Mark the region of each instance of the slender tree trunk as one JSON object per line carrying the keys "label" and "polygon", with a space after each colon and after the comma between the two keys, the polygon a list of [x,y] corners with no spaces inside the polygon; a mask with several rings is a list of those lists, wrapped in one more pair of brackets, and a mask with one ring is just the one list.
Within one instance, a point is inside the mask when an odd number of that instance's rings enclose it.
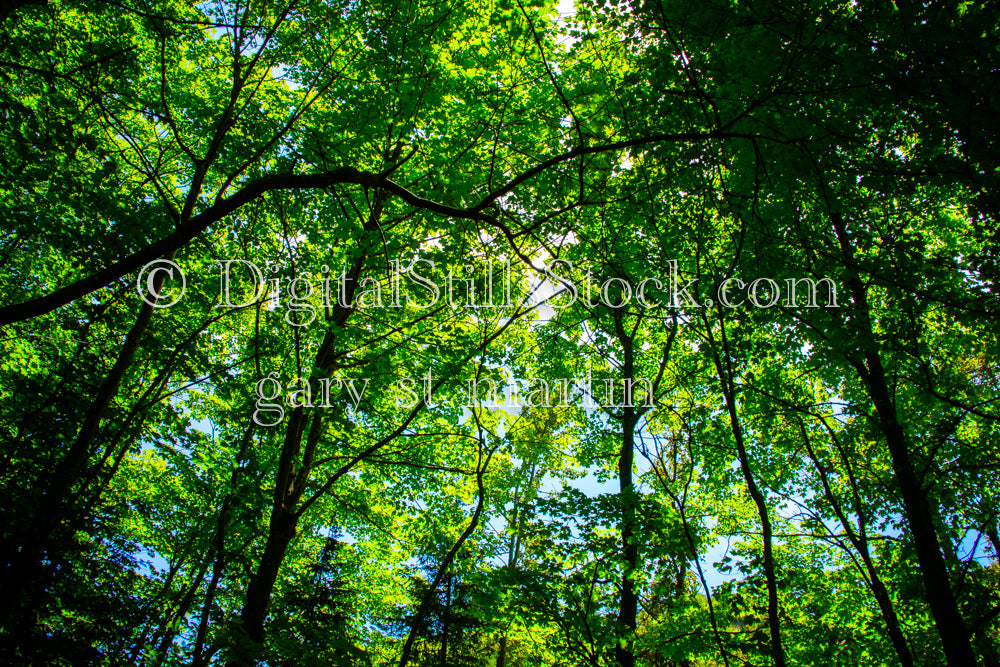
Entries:
{"label": "slender tree trunk", "polygon": [[[271,595],[287,548],[294,537],[299,517],[296,508],[312,467],[312,456],[322,432],[322,412],[314,412],[305,453],[297,474],[293,474],[293,467],[308,419],[302,407],[296,407],[290,415],[278,468],[268,535],[263,556],[249,584],[241,616],[241,630],[256,647],[249,652],[254,652],[264,640],[264,626]],[[361,242],[359,254],[346,281],[343,307],[338,302],[331,316],[328,329],[314,359],[313,368],[326,369],[336,344],[336,331],[343,327],[353,311],[352,303],[369,249],[367,242]],[[386,195],[380,193],[376,198],[363,229],[366,234],[377,230]],[[236,651],[227,663],[232,667],[246,665],[251,658],[245,651]],[[314,376],[309,382],[319,379]]]}
{"label": "slender tree trunk", "polygon": [[219,580],[220,580],[225,562],[225,557],[223,552],[224,544],[224,522],[228,523],[228,516],[230,509],[227,501],[223,507],[217,538],[217,546],[211,579],[206,591],[197,633],[195,647],[193,651],[192,666],[197,667],[204,664],[203,653],[212,604]]}
{"label": "slender tree trunk", "polygon": [[495,667],[505,667],[508,638],[506,632],[500,639],[498,652]]}
{"label": "slender tree trunk", "polygon": [[242,626],[250,640],[261,645],[264,640],[264,624],[271,596],[284,555],[296,531],[297,517],[282,507],[276,507],[272,513],[268,537],[264,553],[256,572],[249,585],[243,610],[241,614]]}
{"label": "slender tree trunk", "polygon": [[[936,625],[948,663],[952,667],[968,667],[977,663],[969,631],[961,615],[949,581],[948,569],[942,555],[927,494],[918,480],[902,426],[899,421],[873,333],[870,311],[865,288],[855,273],[848,281],[855,308],[853,325],[859,330],[863,353],[861,357],[852,351],[847,352],[848,359],[861,377],[878,414],[880,426],[885,436],[895,477],[900,489],[904,511],[916,550],[927,601]],[[834,213],[832,220],[845,262],[852,272],[855,265],[852,246],[842,217]]]}
{"label": "slender tree trunk", "polygon": [[[926,492],[917,481],[903,431],[895,415],[895,411],[888,393],[883,370],[879,362],[868,359],[872,368],[870,388],[888,444],[895,475],[900,486],[904,509],[915,545],[928,603],[935,621],[949,665],[956,667],[977,664],[968,630],[960,613],[950,585],[947,568],[941,554]],[[877,354],[870,352],[869,357],[877,358]]]}
{"label": "slender tree trunk", "polygon": [[637,627],[638,599],[634,578],[638,568],[639,555],[635,533],[637,500],[633,482],[634,440],[637,415],[631,400],[627,400],[631,393],[630,388],[634,374],[634,338],[625,332],[621,312],[615,311],[614,320],[617,337],[622,349],[623,367],[623,383],[625,403],[622,416],[622,431],[618,463],[619,497],[621,505],[620,530],[624,568],[621,581],[621,593],[617,621],[619,641],[615,649],[615,658],[620,667],[634,667],[635,659],[633,648],[634,635]]}
{"label": "slender tree trunk", "polygon": [[179,629],[179,625],[186,616],[193,605],[196,598],[197,591],[203,580],[212,558],[209,554],[192,584],[189,587],[176,611],[172,614],[167,615],[162,630],[163,634],[158,646],[153,664],[157,667],[163,664],[170,646]]}
{"label": "slender tree trunk", "polygon": [[453,575],[448,575],[445,590],[445,596],[444,617],[442,621],[442,632],[440,656],[439,655],[440,667],[447,667],[448,645],[448,641],[450,629],[451,614]]}
{"label": "slender tree trunk", "polygon": [[416,637],[416,631],[430,608],[430,604],[443,577],[467,539],[475,530],[478,526],[482,512],[485,506],[486,497],[483,479],[492,454],[477,467],[477,478],[478,498],[476,508],[468,525],[444,558],[434,578],[425,594],[417,611],[413,617],[411,627],[404,645],[398,667],[407,667]]}
{"label": "slender tree trunk", "polygon": [[828,480],[826,471],[813,450],[805,425],[800,423],[805,446],[808,453],[819,473],[824,492],[827,499],[848,536],[849,540],[862,560],[872,593],[878,605],[894,648],[903,667],[913,667],[914,663],[905,637],[900,626],[888,592],[878,573],[870,554],[863,517],[859,514],[862,510],[858,501],[859,533],[852,528],[847,516],[833,492]]}
{"label": "slender tree trunk", "polygon": [[[680,497],[671,489],[662,460],[660,466],[653,465],[652,470],[664,492],[668,495],[676,508],[679,516],[689,550],[690,557],[694,564],[704,592],[714,637],[721,658],[725,667],[729,667],[728,655],[725,649],[715,612],[711,589],[704,574],[693,533],[686,511],[687,486]],[[672,445],[674,463],[674,478],[677,478],[677,443]],[[690,460],[694,461],[694,454],[690,453]],[[659,473],[662,467],[664,474]],[[689,475],[688,484],[691,484]]]}
{"label": "slender tree trunk", "polygon": [[729,667],[728,653],[725,649],[715,612],[711,589],[708,584],[702,568],[693,535],[683,507],[680,506],[680,516],[688,545],[694,561],[699,580],[704,590],[714,637],[721,658],[725,667]]}
{"label": "slender tree trunk", "polygon": [[724,367],[711,333],[711,327],[706,316],[705,321],[714,363],[724,398],[737,451],[741,471],[749,493],[756,507],[762,530],[763,563],[768,599],[768,623],[770,635],[772,661],[778,667],[786,667],[786,658],[782,643],[775,566],[772,544],[773,532],[769,516],[766,499],[758,486],[754,477],[753,470],[745,445],[742,428],[737,410],[736,391],[728,364],[730,357],[724,323],[720,316],[722,352],[727,360],[727,366]]}
{"label": "slender tree trunk", "polygon": [[[225,539],[232,510],[234,496],[232,492],[226,495],[223,501],[219,516],[213,550],[215,557],[212,574],[206,593],[198,628],[192,660],[192,667],[198,667],[206,663],[203,653],[214,596],[218,583],[221,578],[226,561],[225,546]],[[238,487],[242,463],[246,457],[252,437],[255,424],[251,421],[241,440],[240,447],[235,460],[236,465],[231,476],[231,488],[235,491]]]}
{"label": "slender tree trunk", "polygon": [[[519,479],[514,490],[511,514],[508,520],[508,525],[511,530],[511,534],[508,546],[508,557],[507,566],[511,571],[517,566],[520,550],[520,538],[523,520],[523,514],[520,504],[525,497],[521,495],[522,483],[526,491],[535,487],[536,462],[531,462],[528,466],[527,479]],[[505,667],[507,650],[509,641],[506,628],[499,642],[498,651],[495,667]],[[521,473],[525,470],[522,466]]]}
{"label": "slender tree trunk", "polygon": [[[197,530],[195,529],[181,547],[178,555],[176,551],[173,557],[164,582],[157,593],[145,601],[142,610],[147,617],[152,617],[153,612],[160,600],[169,594],[174,579],[181,569],[191,548],[197,540]],[[147,625],[151,624],[147,621],[138,633],[138,637],[132,644],[131,650],[125,662],[129,664],[137,663],[139,656],[148,644],[147,637]],[[153,633],[153,639],[159,631],[157,628]],[[168,602],[162,606],[168,606]]]}
{"label": "slender tree trunk", "polygon": [[1000,561],[1000,535],[995,527],[988,527],[985,531],[994,552],[994,561]]}
{"label": "slender tree trunk", "polygon": [[[293,465],[298,455],[300,443],[306,426],[310,421],[304,414],[303,408],[299,407],[294,410],[290,419],[277,473],[267,540],[262,558],[248,587],[241,617],[241,628],[250,641],[259,646],[264,642],[264,627],[270,600],[285,553],[296,532],[298,520],[295,508],[302,492],[301,485],[308,476],[311,463],[308,452],[313,451],[322,432],[322,415],[317,411],[312,417],[306,448],[307,452],[298,475],[294,474]],[[240,653],[230,661],[231,666],[249,664],[251,656]]]}
{"label": "slender tree trunk", "polygon": [[[6,569],[3,579],[4,596],[0,608],[0,621],[6,620],[20,606],[28,588],[39,586],[36,569],[53,533],[65,520],[70,511],[66,500],[87,462],[102,419],[117,393],[124,377],[133,360],[153,315],[154,308],[145,301],[111,369],[102,382],[85,415],[77,436],[66,455],[57,463],[47,488],[40,500],[32,522],[21,542],[20,548]],[[162,288],[163,276],[159,272],[156,276],[156,290]]]}

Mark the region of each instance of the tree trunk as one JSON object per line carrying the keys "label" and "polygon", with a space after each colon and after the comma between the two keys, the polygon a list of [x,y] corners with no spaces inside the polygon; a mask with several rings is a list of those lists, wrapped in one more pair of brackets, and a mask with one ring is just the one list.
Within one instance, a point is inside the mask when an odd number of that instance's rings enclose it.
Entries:
{"label": "tree trunk", "polygon": [[[57,463],[47,488],[40,500],[32,522],[21,542],[21,546],[4,573],[4,601],[0,606],[0,621],[7,619],[20,606],[27,589],[39,585],[36,569],[54,532],[64,521],[70,510],[66,505],[66,499],[87,463],[93,442],[103,417],[117,393],[124,377],[133,360],[153,315],[154,307],[144,302],[135,321],[111,369],[102,382],[84,417],[76,438],[65,456]],[[163,281],[162,273],[158,273],[156,287],[159,291]]]}
{"label": "tree trunk", "polygon": [[206,592],[192,656],[192,667],[199,667],[207,662],[203,654],[213,599],[226,562],[225,545],[226,533],[231,516],[234,497],[233,493],[238,487],[242,464],[250,444],[255,424],[251,421],[241,440],[240,448],[235,459],[236,466],[231,474],[231,487],[234,491],[226,494],[221,506],[213,548],[215,559],[211,578]]}
{"label": "tree trunk", "polygon": [[[805,446],[808,453],[819,473],[824,492],[827,499],[848,536],[849,540],[862,560],[872,593],[878,605],[894,648],[903,667],[913,667],[914,663],[905,637],[900,626],[888,592],[877,571],[870,554],[860,498],[856,498],[856,510],[858,514],[859,531],[855,532],[835,495],[829,483],[826,471],[814,451],[804,424],[800,424]],[[845,466],[850,464],[845,459]],[[854,478],[851,474],[852,486]]]}
{"label": "tree trunk", "polygon": [[766,499],[756,483],[751,463],[746,449],[736,403],[736,392],[728,362],[730,357],[724,324],[720,317],[722,352],[728,361],[724,368],[711,333],[711,329],[706,316],[705,321],[714,362],[723,394],[737,451],[741,471],[749,493],[756,507],[762,530],[763,554],[763,566],[766,582],[768,601],[768,623],[770,636],[772,660],[777,667],[786,667],[786,658],[783,648],[780,627],[778,595],[772,544],[773,531],[769,517]]}
{"label": "tree trunk", "polygon": [[442,633],[440,654],[439,659],[440,663],[440,667],[447,667],[448,643],[450,628],[452,597],[452,588],[454,577],[453,575],[446,576],[444,615],[442,622]]}
{"label": "tree trunk", "polygon": [[[862,347],[865,351],[862,358],[850,351],[845,355],[861,377],[878,414],[881,428],[885,436],[896,480],[899,485],[904,509],[917,555],[927,600],[938,631],[948,663],[952,667],[967,667],[976,664],[976,656],[972,647],[970,634],[961,615],[950,585],[947,567],[942,556],[927,494],[919,483],[909,451],[904,430],[899,422],[874,338],[866,290],[855,273],[848,281],[857,317],[854,326],[859,329]],[[853,273],[855,266],[852,247],[842,218],[836,214],[831,217],[846,265]]]}
{"label": "tree trunk", "polygon": [[[297,407],[291,413],[277,470],[268,537],[261,561],[248,587],[241,616],[241,631],[255,646],[234,652],[227,663],[232,667],[249,664],[252,655],[264,641],[264,625],[270,600],[285,553],[295,534],[299,516],[296,510],[312,466],[312,456],[322,431],[322,413],[316,412],[312,420],[305,453],[297,475],[293,475],[293,464],[298,454],[302,436],[308,419],[302,407]],[[344,326],[354,309],[351,305],[369,250],[367,240],[359,243],[360,251],[345,286],[344,305],[337,304],[331,316],[328,329],[314,359],[313,368],[326,370],[336,343],[335,332]],[[365,234],[377,230],[386,195],[381,193],[376,197],[363,229]],[[319,379],[313,376],[311,382]]]}
{"label": "tree trunk", "polygon": [[444,558],[417,611],[413,617],[411,627],[402,651],[398,667],[407,667],[414,642],[416,638],[416,631],[430,607],[430,603],[447,570],[451,565],[465,542],[478,526],[482,512],[485,506],[486,498],[483,479],[492,454],[477,467],[477,476],[478,498],[476,508],[468,525]]}
{"label": "tree trunk", "polygon": [[[615,650],[615,658],[620,667],[635,667],[633,644],[637,624],[638,598],[634,578],[638,568],[639,556],[635,533],[637,501],[634,488],[632,472],[634,460],[634,433],[637,420],[636,410],[631,400],[625,400],[622,417],[622,432],[618,464],[619,494],[621,505],[620,530],[624,568],[621,581],[621,594],[617,621],[619,640]],[[631,393],[629,389],[634,375],[634,339],[625,332],[620,311],[615,311],[614,319],[617,338],[622,348],[623,360],[624,398],[628,398]]]}
{"label": "tree trunk", "polygon": [[[288,424],[285,440],[278,466],[267,540],[262,558],[248,587],[241,616],[241,630],[253,645],[245,651],[237,650],[228,662],[231,666],[251,664],[253,654],[265,640],[264,627],[270,600],[285,553],[296,532],[298,520],[295,508],[302,491],[299,480],[303,481],[308,476],[310,461],[302,460],[303,467],[297,476],[293,476],[293,464],[297,457],[304,430],[309,418],[304,415],[303,408],[299,407],[294,410]],[[308,452],[315,448],[322,431],[322,413],[316,412],[312,418],[306,448]]]}

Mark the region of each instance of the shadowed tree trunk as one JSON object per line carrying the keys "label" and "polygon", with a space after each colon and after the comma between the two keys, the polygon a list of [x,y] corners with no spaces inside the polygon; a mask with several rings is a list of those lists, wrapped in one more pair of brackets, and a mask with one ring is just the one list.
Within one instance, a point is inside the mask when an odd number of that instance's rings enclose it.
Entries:
{"label": "shadowed tree trunk", "polygon": [[[118,392],[122,381],[133,361],[154,313],[154,306],[144,302],[134,323],[126,338],[112,367],[102,382],[88,408],[76,437],[65,456],[58,461],[35,511],[33,519],[27,526],[19,548],[13,555],[3,575],[4,600],[0,605],[0,621],[5,621],[21,606],[23,596],[31,594],[33,588],[40,586],[37,569],[52,535],[71,512],[67,506],[68,496],[77,482],[91,454],[92,445],[104,416]],[[155,275],[154,291],[158,292],[162,287],[164,279],[162,271]]]}
{"label": "shadowed tree trunk", "polygon": [[[878,605],[897,656],[904,667],[913,667],[914,662],[887,589],[878,573],[870,553],[862,506],[855,490],[855,503],[858,516],[859,529],[855,531],[829,483],[826,470],[814,451],[804,424],[799,423],[807,453],[819,472],[824,494],[863,563],[869,586]],[[856,489],[853,473],[847,473],[852,482],[852,488]],[[844,465],[849,466],[849,462],[845,456]]]}
{"label": "shadowed tree trunk", "polygon": [[[480,460],[477,466],[476,475],[478,494],[477,504],[469,523],[446,555],[422,599],[417,611],[412,620],[411,627],[403,647],[398,667],[407,667],[419,626],[430,609],[431,603],[445,574],[466,541],[477,528],[486,502],[485,488],[483,479],[492,457],[492,451],[482,460],[482,449],[480,449]],[[442,651],[447,651],[445,646]]]}
{"label": "shadowed tree trunk", "polygon": [[621,593],[617,621],[619,634],[619,642],[615,649],[615,659],[621,667],[635,667],[635,656],[633,650],[634,635],[637,627],[638,595],[634,579],[639,563],[638,547],[635,534],[637,498],[633,482],[634,448],[635,429],[638,419],[632,400],[628,400],[631,394],[630,388],[634,377],[634,330],[630,336],[625,330],[622,311],[618,310],[614,315],[615,332],[622,351],[622,373],[625,400],[621,420],[622,427],[620,448],[618,460],[619,494],[621,510],[619,527],[624,568],[621,581]]}
{"label": "shadowed tree trunk", "polygon": [[[229,665],[234,666],[250,664],[253,655],[264,642],[267,611],[280,568],[289,545],[294,537],[299,518],[297,508],[312,468],[316,448],[322,435],[322,412],[315,411],[311,419],[306,415],[303,407],[299,406],[290,415],[275,477],[275,484],[267,537],[264,552],[248,586],[240,619],[240,630],[251,643],[249,650],[238,649],[230,658]],[[355,261],[346,284],[343,305],[338,302],[332,313],[325,336],[315,356],[313,368],[326,369],[337,342],[336,332],[342,328],[353,311],[352,301],[368,254],[368,241],[365,237],[360,244],[361,251]],[[377,230],[385,195],[381,194],[376,197],[363,230],[365,234]],[[306,447],[296,473],[295,465],[304,433],[308,425],[309,431]],[[319,378],[311,377],[309,383],[314,384]]]}
{"label": "shadowed tree trunk", "polygon": [[[870,309],[865,288],[853,268],[848,283],[854,305],[852,323],[856,328],[862,354],[852,349],[846,352],[847,359],[858,373],[877,412],[880,426],[885,438],[919,564],[927,601],[936,625],[948,663],[952,667],[964,667],[977,664],[968,629],[961,615],[949,581],[948,569],[942,555],[927,493],[918,480],[903,428],[899,421],[873,332]],[[852,245],[843,218],[835,213],[832,220],[843,258],[847,267],[855,267]]]}
{"label": "shadowed tree trunk", "polygon": [[768,624],[770,636],[770,653],[776,667],[786,667],[786,658],[782,642],[776,574],[772,543],[773,533],[766,498],[758,486],[744,440],[743,431],[737,408],[736,388],[733,379],[732,369],[729,363],[731,357],[723,318],[719,318],[722,352],[727,362],[724,366],[712,332],[711,324],[706,315],[703,319],[711,350],[712,358],[723,395],[738,456],[741,472],[749,494],[756,508],[762,531],[763,564],[768,598]]}

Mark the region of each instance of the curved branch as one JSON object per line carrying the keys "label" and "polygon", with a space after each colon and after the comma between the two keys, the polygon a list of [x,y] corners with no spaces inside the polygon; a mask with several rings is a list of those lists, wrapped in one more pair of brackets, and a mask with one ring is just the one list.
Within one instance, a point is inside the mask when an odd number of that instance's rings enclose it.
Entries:
{"label": "curved branch", "polygon": [[474,208],[458,208],[424,198],[382,175],[363,172],[352,167],[344,167],[316,174],[280,174],[265,176],[252,181],[232,196],[218,202],[188,221],[171,234],[95,273],[42,297],[0,308],[0,326],[37,317],[108,285],[152,261],[177,251],[211,225],[244,205],[270,191],[325,188],[340,184],[358,184],[370,188],[381,188],[399,197],[412,206],[455,218],[481,221],[495,226],[497,218],[483,211],[500,197],[549,168],[578,156],[619,150],[630,147],[660,142],[709,140],[715,138],[753,138],[749,135],[712,131],[654,135],[598,145],[575,148],[549,159],[522,173],[483,199]]}
{"label": "curved branch", "polygon": [[177,251],[213,224],[248,203],[271,191],[291,189],[317,189],[339,184],[359,184],[369,187],[381,187],[395,194],[411,205],[453,217],[492,220],[490,216],[452,207],[425,199],[389,180],[348,166],[327,172],[303,175],[285,174],[266,176],[251,182],[234,195],[219,202],[195,217],[171,234],[89,276],[39,298],[0,308],[0,326],[25,320],[45,314],[112,283],[152,261]]}

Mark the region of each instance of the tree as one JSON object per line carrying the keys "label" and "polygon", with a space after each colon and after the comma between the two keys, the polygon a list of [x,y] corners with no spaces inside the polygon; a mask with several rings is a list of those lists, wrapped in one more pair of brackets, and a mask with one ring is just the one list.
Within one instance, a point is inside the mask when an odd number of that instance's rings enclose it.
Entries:
{"label": "tree", "polygon": [[993,2],[946,5],[649,0],[641,3],[528,1],[306,0],[207,3],[55,0],[0,7],[0,212],[0,487],[8,500],[0,514],[0,640],[12,664],[373,664],[598,665],[995,664],[998,644],[998,419],[996,106],[998,15]]}

